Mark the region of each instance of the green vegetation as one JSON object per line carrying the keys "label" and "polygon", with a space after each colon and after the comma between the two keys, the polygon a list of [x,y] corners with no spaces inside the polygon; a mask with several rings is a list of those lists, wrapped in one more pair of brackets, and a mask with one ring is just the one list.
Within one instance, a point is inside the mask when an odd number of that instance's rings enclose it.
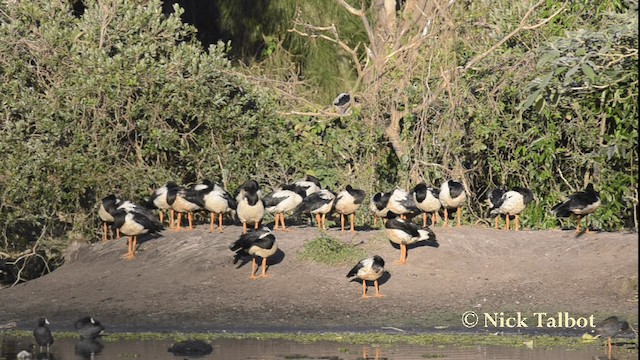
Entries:
{"label": "green vegetation", "polygon": [[[490,188],[524,186],[533,190],[535,199],[522,216],[523,228],[542,229],[559,226],[548,208],[593,181],[604,203],[591,219],[593,228],[606,230],[637,229],[638,181],[638,12],[625,1],[571,2],[484,0],[433,7],[433,2],[419,2],[423,8],[404,8],[413,2],[398,2],[398,9],[354,8],[329,0],[301,2],[286,0],[272,1],[248,10],[235,1],[211,0],[206,5],[220,10],[216,33],[233,42],[208,41],[205,48],[199,40],[213,33],[181,21],[191,19],[195,26],[210,24],[178,7],[163,10],[159,0],[129,2],[124,0],[84,1],[84,12],[72,13],[70,3],[31,0],[0,3],[0,152],[0,258],[45,260],[50,270],[63,262],[63,252],[69,242],[98,240],[97,202],[110,193],[139,202],[168,180],[188,185],[206,178],[221,182],[232,192],[249,177],[258,180],[266,190],[311,174],[320,178],[323,185],[339,191],[348,183],[369,193],[399,187],[410,188],[422,180],[437,186],[447,178],[462,180],[469,193],[464,223],[475,223],[487,216],[480,199]],[[357,101],[346,115],[339,116],[330,104],[337,92],[349,90]],[[48,269],[41,263],[32,265],[38,275]],[[365,219],[366,205],[358,212],[358,221]]]}
{"label": "green vegetation", "polygon": [[303,259],[330,265],[350,263],[354,263],[354,264],[367,256],[365,252],[362,249],[354,247],[328,235],[325,234],[315,239],[310,241],[304,245],[304,249],[300,256]]}

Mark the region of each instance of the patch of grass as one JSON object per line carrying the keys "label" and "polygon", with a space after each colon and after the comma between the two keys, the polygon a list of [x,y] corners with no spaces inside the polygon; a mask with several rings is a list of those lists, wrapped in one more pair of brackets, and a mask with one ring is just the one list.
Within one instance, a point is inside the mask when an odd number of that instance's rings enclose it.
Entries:
{"label": "patch of grass", "polygon": [[366,257],[366,253],[361,249],[344,243],[337,239],[324,234],[317,238],[308,242],[304,247],[301,257],[303,259],[330,265],[342,264],[352,262],[354,263]]}

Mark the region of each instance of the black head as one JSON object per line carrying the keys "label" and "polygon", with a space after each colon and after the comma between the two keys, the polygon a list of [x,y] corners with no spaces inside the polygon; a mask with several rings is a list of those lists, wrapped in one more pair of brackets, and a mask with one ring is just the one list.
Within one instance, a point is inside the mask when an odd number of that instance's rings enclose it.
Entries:
{"label": "black head", "polygon": [[50,324],[48,320],[46,318],[42,317],[38,319],[38,326],[43,326],[48,327],[49,323]]}
{"label": "black head", "polygon": [[621,331],[625,331],[629,329],[629,323],[626,321],[622,321],[620,329]]}
{"label": "black head", "polygon": [[313,183],[319,187],[321,187],[320,181],[315,177],[311,175],[306,175],[305,180]]}
{"label": "black head", "polygon": [[382,257],[378,256],[379,255],[374,255],[373,258],[374,262],[381,264],[379,265],[383,267],[384,267],[385,263]]}
{"label": "black head", "polygon": [[242,185],[242,189],[243,189],[248,192],[256,192],[259,188],[259,184],[254,180],[248,180]]}
{"label": "black head", "polygon": [[174,182],[170,181],[168,182],[167,182],[165,186],[169,189],[174,188],[180,187]]}

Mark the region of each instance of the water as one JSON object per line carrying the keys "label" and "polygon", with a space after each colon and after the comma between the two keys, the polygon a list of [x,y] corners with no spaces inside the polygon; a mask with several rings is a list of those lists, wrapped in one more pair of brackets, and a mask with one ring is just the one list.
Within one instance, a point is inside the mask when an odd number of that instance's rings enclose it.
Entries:
{"label": "water", "polygon": [[[210,342],[214,349],[211,354],[189,359],[213,360],[273,360],[296,359],[351,360],[363,359],[372,360],[392,360],[446,359],[450,360],[463,359],[478,360],[482,359],[507,360],[537,360],[560,359],[567,360],[606,359],[606,349],[600,342],[578,350],[564,349],[540,349],[516,348],[493,346],[458,347],[452,346],[419,346],[400,343],[379,345],[374,344],[365,346],[348,344],[330,341],[321,341],[309,343],[300,343],[288,340],[218,339]],[[172,343],[172,340],[122,340],[115,342],[109,342],[102,340],[92,343],[71,339],[56,339],[51,351],[51,356],[47,357],[43,354],[35,358],[62,360],[90,359],[103,360],[142,359],[172,360],[185,359],[185,356],[175,356],[167,350]],[[9,338],[0,334],[0,360],[9,360],[16,359],[16,354],[33,342],[33,338]],[[614,359],[637,359],[637,352],[629,353],[617,345],[614,349]],[[91,351],[97,352],[92,357]]]}

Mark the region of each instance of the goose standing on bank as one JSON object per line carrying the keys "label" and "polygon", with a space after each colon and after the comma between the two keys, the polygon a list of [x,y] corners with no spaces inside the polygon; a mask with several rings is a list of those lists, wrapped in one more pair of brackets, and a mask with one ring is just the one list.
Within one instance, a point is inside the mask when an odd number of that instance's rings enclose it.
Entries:
{"label": "goose standing on bank", "polygon": [[200,189],[197,194],[199,201],[204,209],[210,212],[210,232],[213,232],[215,228],[215,218],[218,217],[219,228],[219,232],[223,233],[223,214],[237,209],[237,204],[229,192],[226,191],[223,187],[208,180],[204,180]]}
{"label": "goose standing on bank", "polygon": [[390,211],[397,215],[399,215],[401,219],[406,219],[408,214],[410,214],[418,210],[414,201],[413,196],[403,189],[395,189],[390,196],[389,201],[387,207]]}
{"label": "goose standing on bank", "polygon": [[375,297],[383,297],[379,290],[379,285],[378,280],[384,273],[384,269],[385,263],[382,257],[375,255],[373,257],[364,259],[360,261],[350,270],[346,276],[347,278],[356,277],[362,280],[363,289],[362,298],[369,298],[366,294],[367,290],[367,281],[374,281]]}
{"label": "goose standing on bank", "polygon": [[528,189],[520,187],[513,188],[515,189],[504,192],[499,199],[495,199],[498,194],[490,193],[494,198],[490,200],[493,205],[493,208],[490,213],[496,216],[496,227],[497,229],[499,215],[505,215],[505,230],[509,230],[510,226],[510,216],[515,216],[515,231],[519,231],[519,215],[533,199],[533,193]]}
{"label": "goose standing on bank", "polygon": [[266,212],[275,213],[275,221],[274,230],[278,230],[280,223],[282,226],[282,230],[286,230],[285,219],[284,214],[291,212],[301,203],[306,195],[304,190],[295,186],[289,185],[285,185],[283,188],[277,189],[268,195],[263,200]]}
{"label": "goose standing on bank", "polygon": [[177,193],[177,190],[171,190],[174,189],[179,189],[179,186],[175,183],[170,181],[163,186],[153,191],[153,192],[148,201],[147,206],[151,209],[155,208],[159,210],[159,220],[162,224],[164,221],[165,211],[170,211],[169,222],[169,227],[171,230],[174,226],[173,222],[174,216],[173,211],[169,202],[169,193],[172,197],[171,202],[173,202]]}
{"label": "goose standing on bank", "polygon": [[[113,224],[114,220],[113,216],[117,210],[120,203],[120,201],[115,195],[111,194],[101,199],[100,205],[98,210],[98,214],[103,224],[103,241],[107,241],[108,228],[110,224]],[[111,236],[113,240],[113,233]]]}
{"label": "goose standing on bank", "polygon": [[252,257],[252,269],[250,279],[254,280],[257,279],[256,273],[257,269],[257,263],[256,258],[258,257],[262,258],[262,274],[258,277],[266,278],[270,276],[266,274],[267,268],[267,259],[272,256],[277,252],[278,248],[276,243],[276,239],[272,232],[264,226],[262,229],[256,230],[250,230],[248,233],[241,235],[239,239],[229,246],[230,250],[236,251],[233,264],[236,264],[243,256],[248,255]]}
{"label": "goose standing on bank", "polygon": [[161,231],[163,229],[163,225],[156,216],[151,213],[148,209],[138,206],[128,207],[126,203],[125,206],[119,207],[114,217],[114,226],[123,234],[128,236],[128,251],[122,258],[127,259],[131,259],[135,258],[135,253],[137,245],[137,239],[138,235],[150,233],[151,234]]}
{"label": "goose standing on bank", "polygon": [[444,222],[443,226],[448,226],[449,215],[448,210],[457,209],[457,226],[461,226],[461,206],[466,199],[466,193],[462,183],[452,180],[448,180],[441,185],[439,196],[439,200],[444,208]]}
{"label": "goose standing on bank", "polygon": [[310,195],[321,190],[321,185],[319,180],[315,177],[311,175],[306,175],[304,179],[296,181],[293,185],[301,189],[306,193],[305,197]]}
{"label": "goose standing on bank", "polygon": [[489,206],[489,216],[495,216],[495,229],[499,229],[499,219],[500,215],[498,210],[502,202],[502,198],[506,191],[506,190],[500,188],[496,188],[491,190],[486,193],[485,197],[485,201]]}
{"label": "goose standing on bank", "polygon": [[[580,224],[582,217],[586,217],[590,214],[596,211],[601,204],[599,193],[594,188],[593,184],[589,183],[584,191],[580,191],[573,194],[565,201],[554,206],[551,210],[553,214],[560,218],[569,217],[572,213],[578,216],[576,231],[578,234],[580,231]],[[585,221],[585,232],[589,232],[588,217]]]}
{"label": "goose standing on bank", "polygon": [[424,182],[415,186],[412,192],[414,202],[417,208],[422,211],[423,219],[423,227],[427,227],[427,214],[431,214],[431,224],[432,226],[436,224],[436,215],[442,206],[439,199],[439,189],[428,187]]}
{"label": "goose standing on bank", "polygon": [[202,187],[201,185],[197,185],[190,188],[179,188],[181,187],[170,188],[167,197],[168,203],[171,207],[172,213],[172,218],[174,212],[178,212],[176,223],[173,229],[176,230],[181,230],[182,216],[186,213],[189,225],[189,230],[193,230],[193,212],[202,209],[203,205],[198,194]]}
{"label": "goose standing on bank", "polygon": [[257,182],[254,180],[247,180],[241,187],[236,197],[237,205],[237,215],[243,225],[243,234],[247,234],[247,224],[254,224],[254,229],[258,229],[263,218],[265,211],[264,204],[262,200],[262,193]]}
{"label": "goose standing on bank", "polygon": [[375,226],[377,225],[377,221],[379,218],[382,225],[383,223],[383,219],[387,219],[386,218],[389,212],[388,206],[389,200],[391,196],[391,193],[379,192],[372,197],[369,208],[374,217],[373,225]]}
{"label": "goose standing on bank", "polygon": [[435,235],[428,227],[425,229],[420,229],[420,227],[414,223],[408,222],[398,218],[392,218],[387,220],[385,227],[385,232],[391,242],[399,244],[401,249],[401,257],[397,264],[405,264],[407,256],[407,246],[418,242],[419,241],[431,241],[434,246],[438,246],[437,241],[435,241]]}
{"label": "goose standing on bank", "polygon": [[318,228],[322,230],[326,230],[326,215],[332,211],[334,205],[334,201],[336,197],[329,189],[323,189],[306,197],[294,211],[294,216],[298,216],[301,214],[310,214],[315,215]]}
{"label": "goose standing on bank", "polygon": [[345,215],[350,215],[350,229],[351,233],[355,233],[355,229],[354,225],[355,219],[355,212],[359,209],[363,202],[365,195],[365,190],[355,189],[350,185],[347,185],[346,189],[337,194],[334,207],[336,212],[340,214],[341,220],[341,231],[344,232],[345,219]]}

